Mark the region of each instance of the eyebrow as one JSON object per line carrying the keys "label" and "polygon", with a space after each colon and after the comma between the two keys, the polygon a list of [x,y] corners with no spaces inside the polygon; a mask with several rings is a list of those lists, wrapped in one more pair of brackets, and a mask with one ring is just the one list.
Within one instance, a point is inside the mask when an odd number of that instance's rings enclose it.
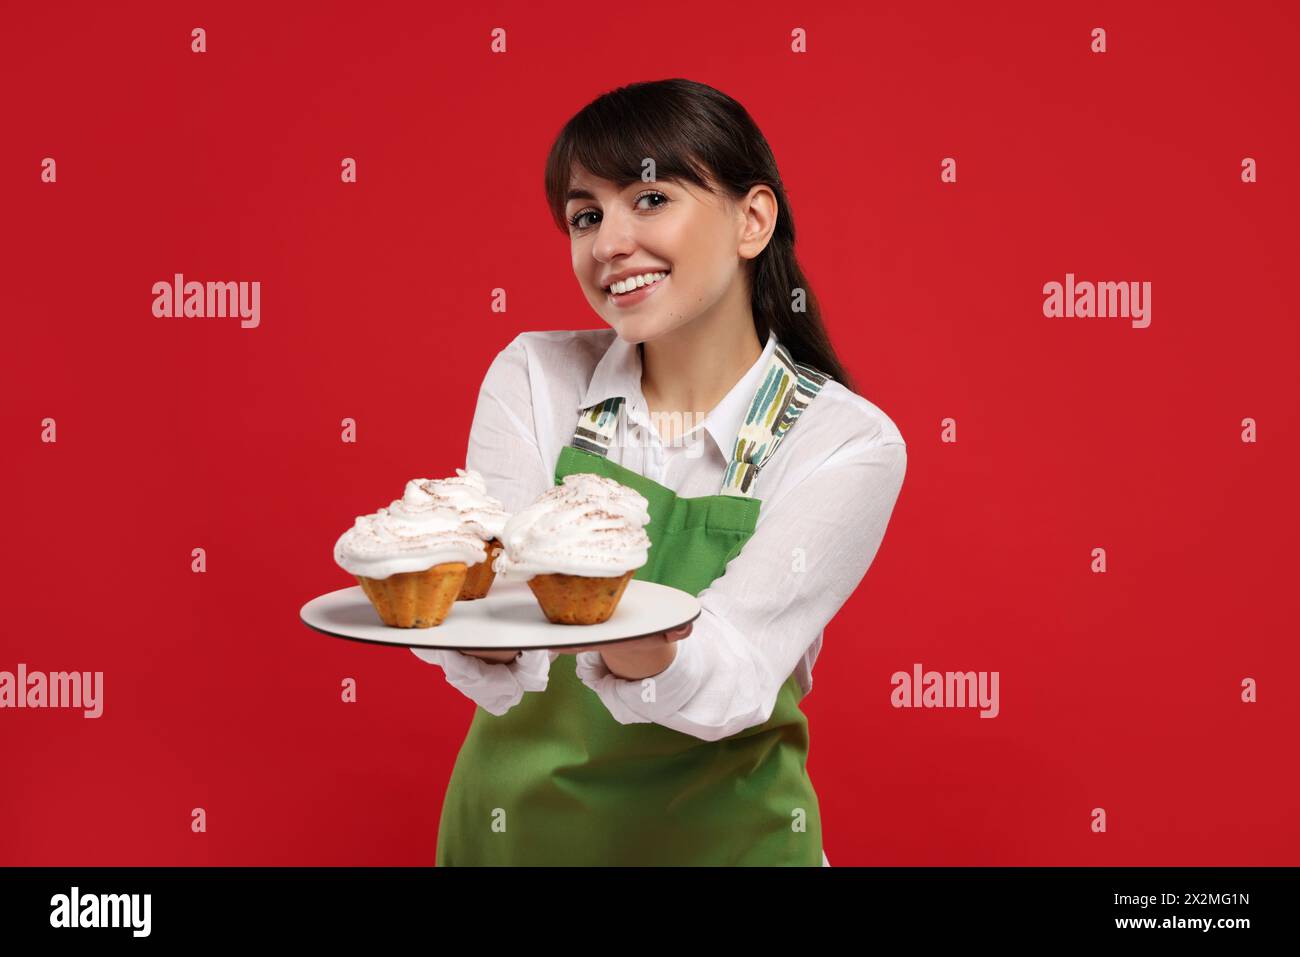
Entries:
{"label": "eyebrow", "polygon": [[[567,191],[565,198],[565,204],[575,199],[586,200],[596,200],[596,196],[588,189],[572,187]],[[625,191],[628,187],[640,182],[639,177],[629,178],[624,184],[616,184],[619,192]],[[673,178],[667,177],[659,182],[667,182]]]}

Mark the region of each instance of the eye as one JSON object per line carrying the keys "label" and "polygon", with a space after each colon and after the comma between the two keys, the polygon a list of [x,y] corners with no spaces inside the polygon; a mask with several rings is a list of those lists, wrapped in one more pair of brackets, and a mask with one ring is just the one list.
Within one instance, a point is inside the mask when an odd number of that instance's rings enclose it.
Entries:
{"label": "eye", "polygon": [[658,197],[664,201],[649,208],[656,209],[668,202],[668,198],[660,192],[651,190],[641,194],[637,198],[634,202],[639,202],[642,198]]}
{"label": "eye", "polygon": [[[593,226],[595,222],[589,222],[584,225],[583,218],[589,215],[594,216],[600,216],[598,211],[589,208],[581,210],[568,219],[571,228],[582,231]],[[634,205],[645,199],[656,197],[662,201],[643,208],[652,210],[661,208],[670,201],[666,195],[656,190],[649,190],[638,195],[634,201]]]}

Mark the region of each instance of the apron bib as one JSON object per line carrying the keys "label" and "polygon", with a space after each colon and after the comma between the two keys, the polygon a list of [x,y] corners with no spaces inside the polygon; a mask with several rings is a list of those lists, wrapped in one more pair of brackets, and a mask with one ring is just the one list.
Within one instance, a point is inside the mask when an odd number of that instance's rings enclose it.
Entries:
{"label": "apron bib", "polygon": [[[793,673],[782,686],[770,719],[719,741],[706,741],[652,722],[622,725],[576,674],[574,654],[561,654],[552,662],[546,691],[530,693],[501,717],[477,708],[449,780],[439,824],[435,864],[537,866],[823,865],[819,802],[806,768],[809,743],[807,720],[797,705],[803,694]],[[632,577],[685,590],[696,597],[722,574],[755,531],[761,501],[753,497],[755,477],[828,377],[810,366],[797,365],[779,341],[739,431],[720,494],[688,498],[607,459],[623,398],[617,396],[581,412],[572,444],[561,450],[555,472],[556,485],[568,474],[590,472],[612,478],[646,497],[651,518],[645,529],[651,541],[647,562]],[[683,641],[708,640],[693,633]]]}

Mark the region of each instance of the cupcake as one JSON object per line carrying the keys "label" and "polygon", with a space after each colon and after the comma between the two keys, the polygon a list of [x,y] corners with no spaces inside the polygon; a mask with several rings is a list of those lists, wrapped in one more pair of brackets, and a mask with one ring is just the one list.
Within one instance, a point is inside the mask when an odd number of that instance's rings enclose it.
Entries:
{"label": "cupcake", "polygon": [[486,597],[495,576],[493,562],[502,549],[501,535],[508,516],[501,502],[487,494],[486,483],[478,471],[456,468],[457,476],[438,480],[418,480],[420,487],[430,495],[436,504],[453,508],[459,512],[462,522],[482,539],[486,559],[469,567],[457,600],[472,600]]}
{"label": "cupcake", "polygon": [[356,578],[386,626],[427,628],[440,624],[456,600],[470,567],[486,560],[482,538],[464,522],[458,510],[438,503],[419,484],[421,480],[408,481],[402,498],[370,515],[357,516],[354,525],[338,539],[333,550],[336,563]]}
{"label": "cupcake", "polygon": [[616,481],[590,472],[565,475],[563,483],[547,490],[535,502],[510,517],[503,530],[504,549],[495,562],[495,570],[505,581],[526,580],[548,620],[557,624],[595,624],[609,620],[635,571],[646,563],[650,541],[643,528],[650,520],[645,497]]}

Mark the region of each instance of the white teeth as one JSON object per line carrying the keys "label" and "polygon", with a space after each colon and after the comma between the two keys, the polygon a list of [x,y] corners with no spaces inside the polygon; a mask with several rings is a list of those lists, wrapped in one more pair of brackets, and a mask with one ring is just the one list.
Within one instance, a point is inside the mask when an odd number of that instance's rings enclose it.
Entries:
{"label": "white teeth", "polygon": [[608,287],[608,291],[616,295],[624,293],[658,281],[666,276],[668,272],[655,272],[640,275],[616,282]]}

